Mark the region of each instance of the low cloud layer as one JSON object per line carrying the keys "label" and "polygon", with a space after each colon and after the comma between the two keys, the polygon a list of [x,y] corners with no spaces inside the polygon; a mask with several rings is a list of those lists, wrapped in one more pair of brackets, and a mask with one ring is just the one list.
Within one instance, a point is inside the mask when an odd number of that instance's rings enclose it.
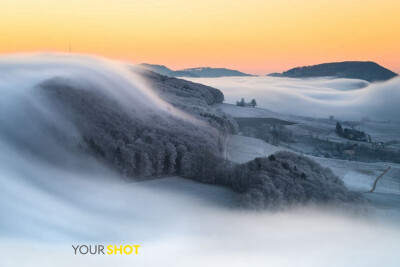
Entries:
{"label": "low cloud layer", "polygon": [[361,80],[351,79],[334,79],[328,78],[300,79],[269,77],[225,77],[221,78],[192,78],[187,80],[201,83],[218,88],[224,92],[226,103],[235,103],[242,98],[249,100],[255,97],[259,107],[270,109],[277,112],[306,116],[321,117],[326,117],[333,115],[340,119],[348,119],[357,120],[367,117],[377,120],[388,120],[399,121],[400,107],[398,103],[400,100],[400,78],[395,78],[389,81],[369,84],[369,83]]}
{"label": "low cloud layer", "polygon": [[[399,228],[393,225],[349,217],[344,214],[313,209],[299,209],[272,213],[266,212],[260,213],[220,208],[216,208],[215,203],[206,202],[193,196],[200,195],[217,195],[221,200],[230,195],[225,191],[206,184],[207,190],[202,192],[195,182],[171,179],[168,187],[159,186],[157,180],[146,185],[135,184],[128,186],[120,182],[100,180],[100,176],[81,172],[69,172],[29,169],[38,177],[32,181],[11,172],[1,177],[0,213],[7,215],[0,225],[0,232],[3,238],[0,242],[1,255],[0,264],[4,266],[89,266],[125,266],[130,265],[145,266],[202,266],[207,265],[230,266],[371,266],[377,264],[396,267],[400,259],[398,254],[400,233]],[[95,256],[91,255],[80,256],[73,254],[72,244],[141,244],[138,255]],[[5,178],[13,180],[4,187]],[[42,183],[38,183],[39,176]]]}

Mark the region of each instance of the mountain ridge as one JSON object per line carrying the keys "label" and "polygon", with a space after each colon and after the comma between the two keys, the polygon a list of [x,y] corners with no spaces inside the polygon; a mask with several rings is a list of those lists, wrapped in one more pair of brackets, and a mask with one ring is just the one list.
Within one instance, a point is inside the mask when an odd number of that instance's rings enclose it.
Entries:
{"label": "mountain ridge", "polygon": [[232,76],[255,76],[250,74],[245,73],[235,70],[224,68],[199,67],[182,69],[180,70],[173,70],[163,65],[152,64],[146,63],[140,63],[139,66],[157,73],[163,75],[171,77],[187,77],[194,78],[198,77],[207,78],[212,78]]}

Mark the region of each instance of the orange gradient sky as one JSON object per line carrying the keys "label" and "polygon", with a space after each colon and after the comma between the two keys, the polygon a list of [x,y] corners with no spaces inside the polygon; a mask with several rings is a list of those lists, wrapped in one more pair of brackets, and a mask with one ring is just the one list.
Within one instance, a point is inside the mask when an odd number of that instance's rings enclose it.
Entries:
{"label": "orange gradient sky", "polygon": [[0,54],[39,51],[68,52],[70,42],[73,53],[89,53],[137,63],[145,62],[166,65],[173,69],[202,66],[225,67],[256,74],[265,74],[276,71],[281,71],[293,67],[334,61],[355,60],[371,60],[395,71],[400,72],[400,0],[252,0],[248,1],[224,0],[205,0],[199,1],[179,0],[23,0],[0,0]]}

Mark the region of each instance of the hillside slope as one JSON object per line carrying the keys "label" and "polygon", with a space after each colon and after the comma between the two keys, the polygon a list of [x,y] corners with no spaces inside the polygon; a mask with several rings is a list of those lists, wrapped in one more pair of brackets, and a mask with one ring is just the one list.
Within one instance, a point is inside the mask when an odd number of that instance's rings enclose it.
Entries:
{"label": "hillside slope", "polygon": [[144,69],[152,71],[162,75],[166,75],[174,71],[172,70],[167,67],[163,65],[159,65],[144,63],[142,63],[137,66],[144,68]]}
{"label": "hillside slope", "polygon": [[144,78],[145,80],[161,98],[174,106],[199,118],[206,121],[224,133],[231,133],[237,131],[237,124],[234,119],[222,112],[214,110],[210,105],[221,103],[224,101],[224,96],[221,91],[212,87],[172,77],[164,76],[151,71],[144,70],[140,68],[131,68],[134,72]]}

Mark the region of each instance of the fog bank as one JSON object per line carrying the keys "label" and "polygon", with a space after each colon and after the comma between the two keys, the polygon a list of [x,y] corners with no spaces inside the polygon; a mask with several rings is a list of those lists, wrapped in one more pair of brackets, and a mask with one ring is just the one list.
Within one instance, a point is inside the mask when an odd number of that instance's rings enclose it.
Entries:
{"label": "fog bank", "polygon": [[259,107],[270,109],[277,112],[306,116],[319,117],[327,117],[331,115],[344,120],[358,120],[367,117],[377,120],[386,120],[399,121],[400,107],[397,103],[400,101],[400,78],[395,78],[385,82],[369,83],[363,80],[349,79],[315,78],[303,79],[272,77],[225,77],[221,78],[184,78],[191,81],[202,83],[219,89],[224,92],[226,103],[234,104],[242,98],[249,102],[252,98],[256,99]]}

